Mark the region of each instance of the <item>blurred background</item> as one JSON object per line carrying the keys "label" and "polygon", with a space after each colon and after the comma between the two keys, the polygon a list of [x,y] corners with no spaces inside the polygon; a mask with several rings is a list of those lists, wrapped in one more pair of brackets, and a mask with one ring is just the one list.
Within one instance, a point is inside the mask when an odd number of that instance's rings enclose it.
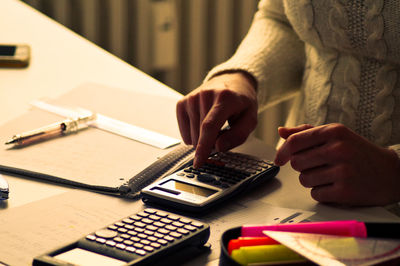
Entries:
{"label": "blurred background", "polygon": [[[254,14],[257,9],[258,0],[21,0],[111,53],[183,94],[186,94],[197,87],[211,68],[227,59],[232,55],[249,28]],[[283,103],[264,111],[261,117],[255,134],[271,145],[275,145],[278,139],[276,127],[284,124],[289,103]]]}

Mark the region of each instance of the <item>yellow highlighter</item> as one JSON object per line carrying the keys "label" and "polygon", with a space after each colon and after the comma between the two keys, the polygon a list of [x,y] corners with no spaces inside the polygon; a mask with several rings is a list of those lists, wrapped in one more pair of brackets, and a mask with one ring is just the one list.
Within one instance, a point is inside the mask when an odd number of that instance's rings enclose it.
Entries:
{"label": "yellow highlighter", "polygon": [[253,263],[265,263],[280,262],[278,263],[286,262],[290,263],[299,262],[303,262],[307,260],[297,253],[285,246],[280,244],[275,245],[246,246],[241,247],[232,251],[231,257],[238,263],[242,265],[247,265]]}

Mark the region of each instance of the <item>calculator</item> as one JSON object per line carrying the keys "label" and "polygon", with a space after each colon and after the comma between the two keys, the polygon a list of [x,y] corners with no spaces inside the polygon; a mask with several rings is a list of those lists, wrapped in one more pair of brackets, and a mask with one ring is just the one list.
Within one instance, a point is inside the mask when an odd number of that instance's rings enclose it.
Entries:
{"label": "calculator", "polygon": [[204,246],[208,240],[210,233],[209,225],[200,221],[178,215],[160,210],[147,208],[140,212],[127,217],[87,235],[77,241],[37,257],[33,260],[33,265],[75,265],[73,264],[85,265],[86,260],[88,265],[155,265],[161,262],[160,266],[175,263],[167,260],[173,257],[172,255],[177,253],[182,257],[185,251],[191,248],[200,248]]}
{"label": "calculator", "polygon": [[182,169],[147,186],[141,192],[142,198],[145,203],[156,204],[170,207],[185,211],[202,212],[244,190],[263,181],[269,180],[276,176],[280,168],[269,161],[245,154],[236,152],[229,151],[227,152],[219,152],[214,154],[208,158],[206,163],[201,168],[195,169],[191,164],[187,165]]}

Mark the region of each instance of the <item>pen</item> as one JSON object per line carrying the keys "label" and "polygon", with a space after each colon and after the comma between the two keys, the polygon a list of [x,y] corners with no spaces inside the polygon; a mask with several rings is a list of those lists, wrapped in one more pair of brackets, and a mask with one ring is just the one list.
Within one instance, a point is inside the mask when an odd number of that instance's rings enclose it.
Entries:
{"label": "pen", "polygon": [[77,119],[69,119],[49,125],[33,130],[19,134],[15,135],[9,140],[4,144],[13,144],[17,146],[24,146],[52,138],[61,136],[69,134],[75,132],[84,128],[88,127],[87,123],[96,119],[96,114],[89,114],[91,115],[75,118]]}
{"label": "pen", "polygon": [[255,225],[248,225],[242,226],[242,230],[241,235],[246,237],[265,236],[263,232],[264,230],[279,231],[293,232],[306,233],[325,234],[342,236],[363,237],[392,238],[400,239],[400,223],[374,223],[362,222],[354,220],[345,220],[343,221],[308,222],[292,224],[262,225],[259,226]]}
{"label": "pen", "polygon": [[0,173],[0,200],[4,200],[9,198],[9,186],[7,181]]}

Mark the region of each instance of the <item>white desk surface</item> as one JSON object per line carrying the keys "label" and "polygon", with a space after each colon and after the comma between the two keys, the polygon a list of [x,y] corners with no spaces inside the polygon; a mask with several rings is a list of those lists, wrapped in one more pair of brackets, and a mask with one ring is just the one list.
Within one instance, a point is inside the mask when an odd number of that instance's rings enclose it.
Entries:
{"label": "white desk surface", "polygon": [[[30,101],[44,97],[55,98],[84,83],[91,82],[131,90],[143,91],[169,97],[174,101],[181,96],[176,92],[79,36],[19,1],[15,0],[0,0],[0,8],[3,12],[0,18],[0,43],[26,43],[30,45],[32,50],[31,65],[26,69],[0,69],[0,125],[15,118],[28,110]],[[301,187],[298,182],[296,173],[288,167],[283,167],[276,182],[269,188],[247,197],[261,198],[264,203],[269,205],[317,212],[316,217],[320,219],[348,219],[356,216],[364,220],[387,221],[399,221],[399,219],[381,208],[345,209],[326,206],[317,203],[310,198],[309,191]],[[72,189],[29,179],[5,176],[10,185],[10,200],[0,203],[0,220],[7,223],[1,217],[18,217],[18,210],[22,211],[30,209],[25,207],[29,203],[40,202],[49,197],[62,198],[65,193],[80,193]],[[83,192],[77,197],[85,197],[101,201],[106,205],[121,208],[121,218],[134,212],[142,207],[140,201],[128,202],[114,197],[98,195],[94,193]],[[78,237],[88,232],[89,229],[94,230],[99,228],[100,224],[94,224],[93,228],[89,226],[77,232]],[[0,248],[0,261],[5,257]],[[196,264],[204,264],[204,259]],[[215,254],[211,257],[215,259]]]}
{"label": "white desk surface", "polygon": [[[1,0],[0,8],[3,12],[0,18],[0,27],[2,31],[0,35],[0,43],[28,43],[31,48],[31,62],[29,67],[25,69],[0,69],[0,124],[13,119],[24,113],[30,108],[29,103],[33,100],[44,98],[55,98],[65,93],[69,90],[88,82],[92,82],[134,91],[144,91],[177,99],[178,93],[90,42],[20,1],[14,0]],[[58,187],[44,185],[35,181],[23,180],[7,177],[11,189],[11,193],[8,207],[18,206],[25,203],[59,193],[66,190]],[[25,191],[33,188],[38,192],[33,195],[25,196]]]}

